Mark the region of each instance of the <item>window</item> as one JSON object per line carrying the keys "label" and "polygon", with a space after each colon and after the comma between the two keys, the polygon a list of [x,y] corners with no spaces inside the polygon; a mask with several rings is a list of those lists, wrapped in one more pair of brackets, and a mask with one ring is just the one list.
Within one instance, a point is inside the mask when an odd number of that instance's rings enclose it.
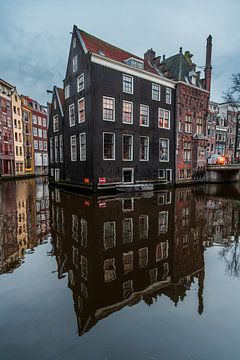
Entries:
{"label": "window", "polygon": [[68,86],[65,86],[65,99],[66,99],[70,97],[70,85],[66,85]]}
{"label": "window", "polygon": [[123,74],[123,92],[133,94],[133,77],[129,75]]}
{"label": "window", "polygon": [[185,177],[184,173],[184,169],[180,169],[179,173],[179,177],[180,179],[184,179]]}
{"label": "window", "polygon": [[51,136],[50,141],[50,162],[53,163],[53,139]]}
{"label": "window", "polygon": [[39,150],[43,150],[43,142],[41,141],[39,141]]}
{"label": "window", "polygon": [[123,169],[122,172],[122,177],[123,177],[122,181],[125,183],[132,183],[133,181],[134,176],[134,172],[132,168],[126,168],[128,169]]}
{"label": "window", "polygon": [[201,116],[197,116],[196,122],[197,126],[197,134],[203,134],[203,118]]}
{"label": "window", "polygon": [[88,238],[88,225],[86,220],[82,218],[81,219],[81,246],[87,248]]}
{"label": "window", "polygon": [[44,128],[43,133],[43,138],[47,138],[47,132]]}
{"label": "window", "polygon": [[149,137],[140,137],[140,155],[139,157],[140,161],[148,161],[149,159]]}
{"label": "window", "polygon": [[104,280],[105,282],[109,282],[115,280],[116,278],[116,271],[115,262],[115,258],[110,258],[112,259],[108,259],[104,260],[104,267],[103,265],[104,271]]}
{"label": "window", "polygon": [[77,148],[76,139],[76,135],[72,136],[70,138],[71,157],[71,161],[77,161]]}
{"label": "window", "polygon": [[41,139],[42,137],[42,129],[40,127],[38,130],[38,135]]}
{"label": "window", "polygon": [[42,119],[39,115],[38,117],[38,125],[41,126],[42,126]]}
{"label": "window", "polygon": [[123,105],[122,120],[123,123],[132,124],[133,124],[133,103],[128,101],[123,101]]}
{"label": "window", "polygon": [[147,239],[148,239],[149,223],[149,219],[148,215],[140,215],[139,218],[139,236],[140,240]]}
{"label": "window", "polygon": [[55,163],[58,163],[59,159],[58,154],[58,136],[55,136],[54,140],[55,142]]}
{"label": "window", "polygon": [[165,174],[165,169],[158,169],[158,179],[165,179],[166,175]]}
{"label": "window", "polygon": [[70,127],[74,126],[75,124],[75,105],[73,104],[72,103],[69,107],[69,121]]}
{"label": "window", "polygon": [[84,122],[85,120],[85,99],[83,98],[79,100],[78,103],[78,117],[79,123]]}
{"label": "window", "polygon": [[16,156],[18,156],[19,155],[18,150],[18,146],[16,146]]}
{"label": "window", "polygon": [[170,88],[166,88],[166,104],[171,104],[171,89]]}
{"label": "window", "polygon": [[186,179],[187,177],[187,179],[191,179],[191,169],[187,169]]}
{"label": "window", "polygon": [[34,149],[37,150],[38,148],[38,140],[34,140]]}
{"label": "window", "polygon": [[128,253],[123,253],[123,264],[124,274],[128,273],[128,272],[133,270],[133,251],[129,251]]}
{"label": "window", "polygon": [[77,70],[77,55],[73,57],[73,72],[76,72]]}
{"label": "window", "polygon": [[170,127],[170,112],[169,110],[165,110],[161,108],[159,108],[158,111],[158,127],[161,128],[165,128],[169,129]]}
{"label": "window", "polygon": [[62,133],[59,137],[59,142],[60,156],[60,162],[63,162],[63,136]]}
{"label": "window", "polygon": [[58,115],[55,115],[53,118],[53,131],[55,132],[59,130],[59,122]]}
{"label": "window", "polygon": [[44,151],[47,151],[47,142],[45,140],[43,144],[44,144]]}
{"label": "window", "polygon": [[42,124],[45,128],[46,126],[46,118],[42,118]]}
{"label": "window", "polygon": [[183,145],[184,151],[184,161],[190,161],[191,159],[191,142],[185,141]]}
{"label": "window", "polygon": [[80,161],[86,161],[86,133],[82,133],[79,135],[80,147]]}
{"label": "window", "polygon": [[186,115],[185,120],[185,132],[187,133],[191,133],[192,131],[192,119],[191,115]]}
{"label": "window", "polygon": [[123,135],[122,138],[122,152],[123,152],[122,156],[122,160],[131,161],[133,160],[133,136],[131,135]]}
{"label": "window", "polygon": [[169,245],[168,241],[164,241],[166,242],[162,242],[158,244],[157,243],[156,250],[156,262],[161,261],[168,258]]}
{"label": "window", "polygon": [[19,146],[20,156],[22,156],[23,155],[22,148],[23,147]]}
{"label": "window", "polygon": [[159,141],[159,161],[166,162],[170,161],[169,160],[169,139],[164,138],[160,138]]}
{"label": "window", "polygon": [[115,98],[103,97],[103,120],[110,121],[115,121]]}
{"label": "window", "polygon": [[106,160],[115,160],[115,134],[113,133],[103,133],[103,159]]}
{"label": "window", "polygon": [[122,220],[122,228],[123,244],[128,244],[132,242],[133,240],[133,219],[131,218],[126,218]]}
{"label": "window", "polygon": [[160,101],[160,85],[154,84],[153,82],[152,87],[152,100],[155,100]]}
{"label": "window", "polygon": [[37,116],[36,115],[32,115],[33,123],[33,124],[37,124]]}
{"label": "window", "polygon": [[168,211],[161,211],[163,212],[159,212],[158,221],[158,233],[159,235],[163,233],[166,233],[168,230]]}
{"label": "window", "polygon": [[104,246],[105,250],[115,247],[116,243],[116,223],[114,222],[104,222],[103,234]]}
{"label": "window", "polygon": [[140,104],[140,126],[149,126],[149,106]]}
{"label": "window", "polygon": [[33,134],[36,138],[38,135],[38,129],[35,127],[33,127]]}
{"label": "window", "polygon": [[77,91],[79,92],[83,90],[84,88],[84,74],[81,74],[77,79]]}

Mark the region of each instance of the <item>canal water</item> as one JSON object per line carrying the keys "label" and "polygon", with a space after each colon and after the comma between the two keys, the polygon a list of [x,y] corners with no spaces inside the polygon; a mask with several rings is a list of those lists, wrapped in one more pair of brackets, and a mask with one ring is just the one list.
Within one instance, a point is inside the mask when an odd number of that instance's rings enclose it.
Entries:
{"label": "canal water", "polygon": [[240,226],[240,186],[214,186],[184,187],[140,194],[103,197],[84,196],[48,187],[46,179],[0,183],[0,360],[28,359],[41,360],[81,359],[106,360],[135,359],[139,360],[162,359],[180,360],[239,359],[240,355],[239,341],[240,327],[240,250],[239,246]]}

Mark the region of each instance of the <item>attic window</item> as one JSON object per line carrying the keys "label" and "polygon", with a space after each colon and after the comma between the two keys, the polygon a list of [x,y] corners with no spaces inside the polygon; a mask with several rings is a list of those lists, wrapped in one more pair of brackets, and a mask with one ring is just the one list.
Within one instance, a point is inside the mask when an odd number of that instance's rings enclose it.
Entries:
{"label": "attic window", "polygon": [[143,62],[140,61],[134,58],[129,58],[131,59],[127,59],[126,62],[127,64],[137,68],[143,69]]}
{"label": "attic window", "polygon": [[105,56],[105,54],[103,50],[99,50],[98,52],[101,56]]}

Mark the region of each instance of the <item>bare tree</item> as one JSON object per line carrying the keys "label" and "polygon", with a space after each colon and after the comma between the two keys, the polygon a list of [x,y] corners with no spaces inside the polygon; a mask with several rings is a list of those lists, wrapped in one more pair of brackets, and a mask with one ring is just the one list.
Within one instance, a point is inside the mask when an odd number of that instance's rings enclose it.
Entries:
{"label": "bare tree", "polygon": [[228,103],[229,101],[232,105],[236,105],[240,103],[240,71],[239,73],[233,74],[232,75],[232,84],[228,91],[224,93],[224,98]]}

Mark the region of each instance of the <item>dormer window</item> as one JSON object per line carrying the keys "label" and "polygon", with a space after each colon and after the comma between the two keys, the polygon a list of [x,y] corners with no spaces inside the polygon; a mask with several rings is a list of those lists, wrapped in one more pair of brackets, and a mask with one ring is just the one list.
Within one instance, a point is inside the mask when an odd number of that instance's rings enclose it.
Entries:
{"label": "dormer window", "polygon": [[138,68],[143,69],[144,67],[143,62],[137,59],[134,58],[130,58],[125,61],[128,65]]}

